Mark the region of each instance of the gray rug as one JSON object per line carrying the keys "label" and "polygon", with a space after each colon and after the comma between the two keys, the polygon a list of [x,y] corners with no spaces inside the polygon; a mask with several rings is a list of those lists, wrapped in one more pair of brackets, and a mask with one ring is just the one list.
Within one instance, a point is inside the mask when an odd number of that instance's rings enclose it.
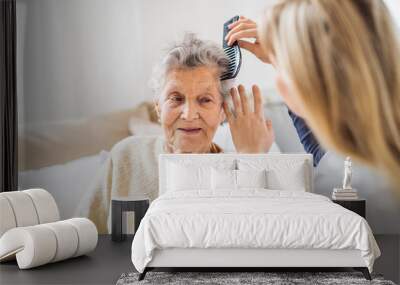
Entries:
{"label": "gray rug", "polygon": [[216,285],[220,284],[224,285],[245,284],[291,285],[294,284],[326,284],[330,285],[365,284],[396,285],[392,281],[384,280],[381,275],[372,275],[373,281],[366,280],[360,272],[319,272],[315,273],[311,272],[148,272],[144,280],[138,281],[138,273],[134,273],[122,274],[116,285],[151,284],[155,284],[159,285],[168,284],[174,285],[193,284],[211,284]]}

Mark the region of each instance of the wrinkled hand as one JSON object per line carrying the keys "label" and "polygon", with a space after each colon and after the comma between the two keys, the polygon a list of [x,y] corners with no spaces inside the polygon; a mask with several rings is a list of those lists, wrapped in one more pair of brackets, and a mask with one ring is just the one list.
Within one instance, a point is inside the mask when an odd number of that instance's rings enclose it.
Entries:
{"label": "wrinkled hand", "polygon": [[[239,46],[251,52],[262,61],[266,63],[271,63],[267,53],[265,52],[260,44],[257,29],[257,23],[253,21],[242,16],[240,16],[239,20],[233,23],[228,26],[230,30],[225,39],[228,43],[228,45],[232,45],[236,41],[238,41]],[[255,41],[251,41],[241,40],[244,38],[251,38]]]}
{"label": "wrinkled hand", "polygon": [[262,100],[260,90],[256,85],[253,85],[252,89],[254,101],[254,113],[250,109],[248,99],[245,93],[245,88],[241,85],[239,85],[238,89],[234,88],[231,89],[231,94],[234,105],[234,114],[229,110],[226,100],[223,105],[223,106],[230,128],[234,145],[238,153],[264,153],[268,152],[275,138],[271,120],[265,120],[262,108]]}

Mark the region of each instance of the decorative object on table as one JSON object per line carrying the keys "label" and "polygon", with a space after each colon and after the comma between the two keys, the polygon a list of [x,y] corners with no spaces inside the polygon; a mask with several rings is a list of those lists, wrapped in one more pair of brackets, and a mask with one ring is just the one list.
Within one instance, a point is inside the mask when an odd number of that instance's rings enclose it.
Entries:
{"label": "decorative object on table", "polygon": [[344,175],[343,179],[342,188],[334,188],[332,195],[332,199],[335,200],[355,200],[359,199],[358,197],[358,193],[356,189],[352,188],[351,184],[352,178],[352,165],[351,158],[346,156],[346,160],[344,162]]}
{"label": "decorative object on table", "polygon": [[[144,216],[149,206],[149,199],[147,196],[139,195],[140,196],[118,197],[112,197],[112,241],[122,241],[126,239],[126,234],[134,234],[130,229],[133,222],[135,226],[134,232],[138,229],[140,222]],[[132,214],[134,214],[134,223],[132,219],[132,218]],[[126,228],[128,232],[124,233],[124,228]]]}
{"label": "decorative object on table", "polygon": [[349,200],[335,200],[334,198],[333,202],[340,205],[345,208],[359,215],[364,218],[366,218],[366,201],[365,199]]}
{"label": "decorative object on table", "polygon": [[0,262],[16,259],[20,269],[26,269],[86,254],[94,249],[97,245],[98,235],[96,227],[91,221],[85,218],[76,218],[60,221],[59,211],[56,203],[51,194],[43,189],[30,189],[23,191],[17,191],[0,193],[0,205],[2,221],[0,225]]}
{"label": "decorative object on table", "polygon": [[294,284],[346,284],[354,284],[352,285],[365,284],[396,285],[392,281],[384,279],[382,275],[372,274],[373,282],[365,280],[360,272],[281,272],[277,269],[278,272],[155,272],[149,272],[146,280],[138,281],[138,277],[139,273],[130,273],[122,274],[116,284],[121,285],[150,284],[167,285],[182,284],[211,284],[215,285],[234,284],[248,285],[255,284]]}

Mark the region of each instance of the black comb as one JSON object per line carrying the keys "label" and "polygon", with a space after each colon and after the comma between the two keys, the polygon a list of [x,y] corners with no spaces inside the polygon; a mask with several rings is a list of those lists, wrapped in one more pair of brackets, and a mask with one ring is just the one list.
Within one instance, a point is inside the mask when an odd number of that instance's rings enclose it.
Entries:
{"label": "black comb", "polygon": [[241,64],[242,58],[241,51],[237,41],[235,41],[230,47],[225,39],[225,38],[229,31],[228,25],[239,20],[239,16],[235,16],[225,23],[224,22],[223,29],[223,48],[226,55],[228,56],[229,60],[229,65],[227,70],[221,75],[220,79],[223,80],[232,79],[236,77],[239,72]]}

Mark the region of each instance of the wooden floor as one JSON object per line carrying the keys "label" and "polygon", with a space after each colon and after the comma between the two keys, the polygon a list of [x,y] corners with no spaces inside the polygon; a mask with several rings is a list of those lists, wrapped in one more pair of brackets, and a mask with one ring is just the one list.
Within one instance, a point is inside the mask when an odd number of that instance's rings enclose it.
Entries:
{"label": "wooden floor", "polygon": [[[110,236],[100,236],[98,245],[95,251],[88,255],[28,270],[19,270],[15,261],[0,264],[0,285],[11,284],[115,284],[119,277],[122,273],[134,271],[130,256],[131,238],[123,242],[119,243],[112,242]],[[400,235],[377,235],[375,236],[383,255],[375,262],[374,272],[383,274],[386,279],[394,281],[396,283],[400,283]]]}

